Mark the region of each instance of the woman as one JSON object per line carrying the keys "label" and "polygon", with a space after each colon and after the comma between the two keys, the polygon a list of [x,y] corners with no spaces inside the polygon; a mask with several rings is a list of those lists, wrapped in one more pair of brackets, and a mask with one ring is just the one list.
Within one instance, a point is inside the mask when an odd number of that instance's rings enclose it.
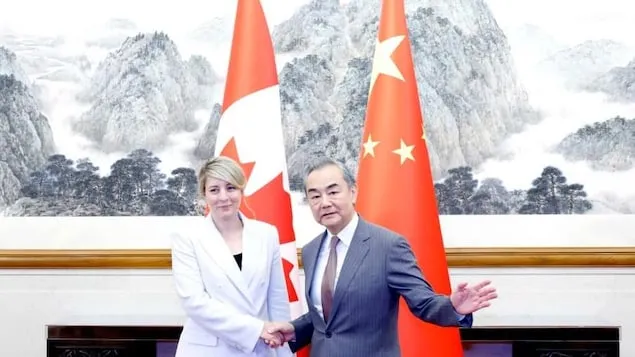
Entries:
{"label": "woman", "polygon": [[269,347],[265,341],[274,341],[279,336],[271,336],[266,331],[267,321],[290,321],[290,311],[280,255],[277,229],[272,225],[244,217],[239,211],[246,181],[243,171],[236,162],[226,157],[217,157],[207,161],[198,173],[199,189],[210,211],[204,218],[184,231],[173,234],[172,267],[177,292],[187,316],[177,348],[176,357],[214,357],[251,356],[256,357],[293,356],[287,344],[277,348]]}

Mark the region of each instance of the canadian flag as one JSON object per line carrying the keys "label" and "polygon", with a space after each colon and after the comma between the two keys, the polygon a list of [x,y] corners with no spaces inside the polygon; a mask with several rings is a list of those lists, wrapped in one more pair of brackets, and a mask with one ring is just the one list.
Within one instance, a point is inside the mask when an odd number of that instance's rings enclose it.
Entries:
{"label": "canadian flag", "polygon": [[249,205],[241,207],[241,211],[245,216],[272,224],[277,227],[279,233],[282,259],[292,318],[300,316],[304,311],[300,298],[299,271],[296,245],[293,227],[292,206],[288,178],[282,127],[279,87],[273,47],[266,19],[259,0],[238,0],[237,10],[221,114],[215,148],[216,155],[228,156],[240,163],[247,177],[245,195]]}

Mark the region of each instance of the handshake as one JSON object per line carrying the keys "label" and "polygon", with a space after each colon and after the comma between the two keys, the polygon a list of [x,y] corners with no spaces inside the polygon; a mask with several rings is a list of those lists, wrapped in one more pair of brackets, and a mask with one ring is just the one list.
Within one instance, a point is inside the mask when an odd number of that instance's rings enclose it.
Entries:
{"label": "handshake", "polygon": [[295,338],[295,331],[294,327],[291,323],[287,322],[266,322],[261,333],[260,337],[268,346],[272,348],[276,348],[281,346],[285,343]]}

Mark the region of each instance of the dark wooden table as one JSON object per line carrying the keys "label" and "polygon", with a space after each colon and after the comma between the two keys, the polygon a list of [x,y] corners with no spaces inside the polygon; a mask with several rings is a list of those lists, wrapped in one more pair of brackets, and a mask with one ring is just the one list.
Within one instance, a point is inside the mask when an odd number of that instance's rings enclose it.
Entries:
{"label": "dark wooden table", "polygon": [[[528,357],[619,357],[620,327],[548,326],[528,326],[524,327],[508,326],[495,326],[493,327],[477,327],[461,329],[461,336],[465,352],[464,357],[488,357],[493,356]],[[181,331],[181,326],[47,326],[47,357],[172,357]]]}

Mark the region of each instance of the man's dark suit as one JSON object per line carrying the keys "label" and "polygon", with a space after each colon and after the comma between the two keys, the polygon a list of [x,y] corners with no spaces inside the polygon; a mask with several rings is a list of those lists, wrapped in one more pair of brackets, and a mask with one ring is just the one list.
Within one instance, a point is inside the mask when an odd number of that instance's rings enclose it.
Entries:
{"label": "man's dark suit", "polygon": [[[444,326],[459,326],[458,317],[448,297],[435,294],[428,283],[424,279],[409,245],[404,238],[384,228],[365,221],[360,217],[358,224],[343,264],[335,290],[331,315],[327,325],[310,298],[317,258],[326,234],[321,234],[302,248],[302,258],[306,277],[305,284],[305,291],[309,312],[292,322],[295,329],[295,341],[289,343],[294,351],[311,343],[311,357],[400,357],[400,351],[397,326],[400,295],[404,297],[412,313],[424,321]],[[472,326],[472,317],[470,313],[461,322],[461,326]]]}

